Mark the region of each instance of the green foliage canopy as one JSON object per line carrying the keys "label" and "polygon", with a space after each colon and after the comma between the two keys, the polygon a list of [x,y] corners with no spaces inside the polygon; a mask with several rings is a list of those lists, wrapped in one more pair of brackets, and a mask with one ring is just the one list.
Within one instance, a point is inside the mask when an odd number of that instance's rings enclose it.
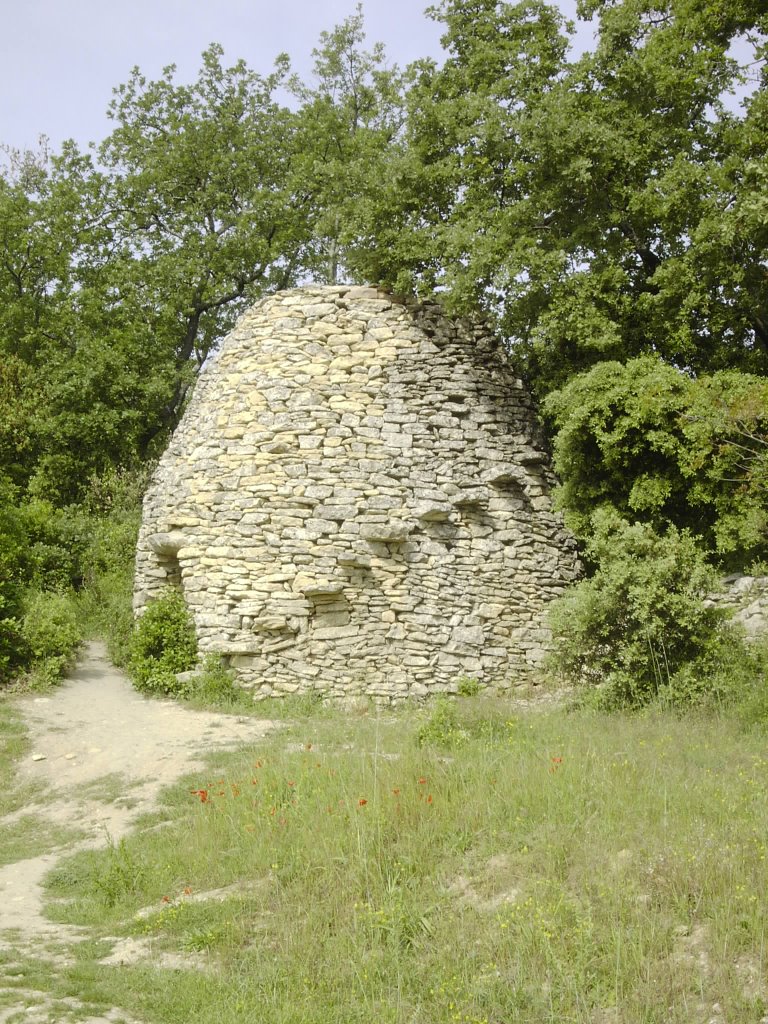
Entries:
{"label": "green foliage canopy", "polygon": [[594,509],[610,506],[626,518],[638,518],[663,531],[669,523],[692,532],[705,550],[717,551],[721,556],[734,556],[737,565],[768,552],[768,516],[766,487],[768,467],[768,379],[735,371],[724,371],[696,380],[652,355],[626,362],[604,362],[570,380],[564,388],[550,394],[544,405],[557,431],[554,445],[555,467],[563,482],[558,495],[570,527],[583,539],[591,536]]}
{"label": "green foliage canopy", "polygon": [[[498,323],[537,394],[541,396],[602,359],[625,360],[653,350],[678,367],[702,372],[733,367],[764,374],[768,365],[768,291],[765,186],[766,117],[765,63],[768,14],[758,0],[731,5],[687,0],[596,0],[581,9],[599,20],[599,38],[595,51],[569,61],[566,24],[555,8],[539,0],[499,5],[493,0],[445,0],[431,12],[447,26],[443,41],[450,55],[442,68],[426,61],[410,94],[407,145],[392,151],[379,207],[372,212],[368,233],[380,243],[358,253],[355,266],[365,275],[402,290],[446,289],[446,302],[459,309],[482,309]],[[763,76],[739,116],[724,106],[724,96],[743,82],[746,72],[729,54],[730,43],[746,34],[754,40],[753,57]]]}

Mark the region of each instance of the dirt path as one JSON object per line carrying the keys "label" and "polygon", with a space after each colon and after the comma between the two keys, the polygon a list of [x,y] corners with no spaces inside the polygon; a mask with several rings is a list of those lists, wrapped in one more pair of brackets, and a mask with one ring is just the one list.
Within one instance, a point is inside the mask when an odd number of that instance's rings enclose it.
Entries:
{"label": "dirt path", "polygon": [[[275,723],[230,715],[189,710],[171,701],[147,700],[134,691],[127,679],[109,663],[102,643],[90,643],[69,679],[49,697],[28,698],[22,705],[33,745],[21,769],[26,778],[43,782],[52,800],[21,812],[38,814],[56,824],[87,831],[87,838],[40,856],[0,867],[0,953],[10,956],[33,953],[38,957],[46,942],[72,942],[84,937],[80,928],[52,924],[42,915],[42,878],[58,860],[76,850],[101,846],[126,834],[138,816],[154,808],[160,789],[201,764],[201,753],[257,740],[275,727]],[[43,1024],[63,1018],[49,1016],[43,999],[37,1012],[34,998],[40,993],[25,993],[24,1003],[9,1009],[0,1005],[0,1024],[23,1012],[25,1021]],[[109,776],[123,775],[128,788],[108,803],[97,790],[109,786]],[[127,1019],[113,1014],[102,1018],[87,1018],[90,1024]],[[0,820],[0,829],[23,816],[18,812]],[[0,978],[0,997],[4,990]]]}

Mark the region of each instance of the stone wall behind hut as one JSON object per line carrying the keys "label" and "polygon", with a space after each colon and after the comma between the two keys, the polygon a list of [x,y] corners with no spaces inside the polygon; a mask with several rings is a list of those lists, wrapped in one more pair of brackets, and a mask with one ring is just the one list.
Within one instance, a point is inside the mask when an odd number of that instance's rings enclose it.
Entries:
{"label": "stone wall behind hut", "polygon": [[270,297],[246,312],[202,372],[191,401],[147,491],[137,555],[135,606],[138,613],[168,584],[181,588],[193,617],[201,651],[222,653],[255,697],[315,689],[331,695],[365,694],[390,699],[455,688],[462,675],[503,689],[516,685],[540,660],[549,640],[543,610],[578,573],[575,549],[550,501],[552,477],[526,392],[512,374],[500,345],[481,329],[445,319],[437,307],[404,305],[371,288],[342,286],[296,289]]}

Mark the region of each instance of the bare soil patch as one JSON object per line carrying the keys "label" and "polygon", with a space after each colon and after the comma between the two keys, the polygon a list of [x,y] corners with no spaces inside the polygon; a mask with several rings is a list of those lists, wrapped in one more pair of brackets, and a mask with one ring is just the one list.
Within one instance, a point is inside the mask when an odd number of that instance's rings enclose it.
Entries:
{"label": "bare soil patch", "polygon": [[[77,850],[100,847],[127,834],[139,816],[155,808],[160,789],[201,765],[205,752],[260,740],[277,723],[239,716],[191,710],[171,701],[148,700],[135,691],[126,677],[109,663],[103,644],[91,642],[66,682],[50,696],[25,698],[21,704],[32,741],[32,750],[22,766],[24,777],[44,784],[49,799],[33,811],[54,824],[78,828],[86,837],[46,853],[0,867],[0,952],[8,956],[43,955],[46,948],[87,938],[87,930],[48,922],[42,911],[42,878],[62,857]],[[23,1011],[27,1020],[60,1020],[58,1016],[47,1017],[46,998],[40,993],[20,992],[16,1007],[0,1006],[0,1023]],[[10,969],[0,966],[0,993],[7,992]],[[122,1019],[116,1011],[103,1018],[87,1017],[92,1024]],[[25,810],[0,819],[0,828],[11,825]],[[59,952],[51,957],[51,970],[68,959]],[[83,1016],[73,1004],[73,1016],[82,1021]],[[70,996],[77,1003],[77,992]]]}

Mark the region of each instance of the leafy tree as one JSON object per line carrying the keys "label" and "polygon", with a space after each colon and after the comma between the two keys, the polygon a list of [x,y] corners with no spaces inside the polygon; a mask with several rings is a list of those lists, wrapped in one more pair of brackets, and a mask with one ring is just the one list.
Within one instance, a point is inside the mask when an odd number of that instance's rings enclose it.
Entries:
{"label": "leafy tree", "polygon": [[149,83],[136,67],[127,83],[117,88],[108,114],[117,124],[98,152],[110,175],[108,202],[116,249],[106,280],[118,303],[125,304],[158,348],[174,357],[177,380],[164,412],[171,423],[177,415],[191,379],[189,371],[199,367],[240,310],[263,292],[291,284],[303,270],[307,245],[312,234],[310,197],[293,173],[295,118],[274,100],[274,92],[286,82],[288,58],[280,57],[273,73],[263,78],[240,61],[228,69],[222,65],[222,47],[213,45],[206,49],[198,78],[190,87],[174,83],[175,66],[166,68],[161,79]]}
{"label": "leafy tree", "polygon": [[[768,367],[766,248],[763,160],[766,144],[765,39],[768,17],[760,0],[724,6],[717,0],[599,0],[583,5],[582,13],[600,18],[597,50],[569,62],[566,24],[556,10],[540,0],[499,4],[492,0],[444,0],[432,13],[444,22],[448,59],[442,69],[426,62],[410,95],[408,149],[393,153],[381,201],[370,217],[369,236],[377,241],[357,254],[356,266],[371,278],[405,290],[447,289],[447,302],[456,308],[485,310],[511,340],[517,360],[540,396],[602,359],[624,360],[652,350],[678,366],[702,371],[735,368],[764,373]],[[724,107],[723,96],[742,82],[745,72],[729,54],[731,41],[751,32],[762,78],[740,117]]]}
{"label": "leafy tree", "polygon": [[63,505],[78,498],[88,477],[116,464],[130,464],[146,454],[149,442],[163,427],[161,411],[175,384],[175,361],[153,341],[146,319],[113,294],[110,285],[113,234],[106,218],[104,177],[70,144],[59,155],[18,155],[8,178],[0,178],[0,296],[0,454],[13,481]]}
{"label": "leafy tree", "polygon": [[14,154],[0,185],[0,350],[7,355],[0,378],[0,448],[7,452],[14,477],[36,496],[64,505],[80,499],[87,478],[116,466],[132,466],[161,448],[201,364],[244,306],[266,291],[292,283],[311,261],[314,209],[308,184],[298,172],[296,116],[273,100],[273,93],[287,79],[287,58],[280,58],[275,72],[264,79],[241,63],[223,67],[221,47],[207,49],[199,76],[191,86],[177,85],[170,66],[159,81],[149,83],[136,68],[128,82],[117,89],[109,112],[117,126],[100,147],[100,171],[70,143],[58,154]]}
{"label": "leafy tree", "polygon": [[739,565],[768,553],[768,379],[728,370],[696,380],[653,356],[644,356],[626,363],[604,362],[573,378],[562,390],[550,394],[544,406],[558,432],[554,444],[555,466],[562,482],[558,495],[570,526],[582,539],[591,537],[594,510],[605,506],[628,518],[645,520],[663,533],[670,525],[689,530],[705,548]]}
{"label": "leafy tree", "polygon": [[408,77],[395,66],[388,68],[383,45],[378,43],[369,51],[363,49],[365,38],[362,5],[358,4],[356,12],[331,31],[321,33],[320,44],[314,51],[313,84],[305,84],[295,75],[291,80],[292,89],[300,104],[297,119],[297,172],[311,198],[314,215],[313,258],[307,267],[314,276],[333,284],[346,271],[346,253],[355,242],[363,207],[375,204],[387,151],[400,140],[406,119],[405,98]]}
{"label": "leafy tree", "polygon": [[749,375],[734,371],[724,371],[693,382],[691,389],[691,402],[685,416],[686,456],[684,467],[691,484],[691,500],[700,504],[708,504],[714,513],[715,549],[741,567],[752,558],[764,559],[768,553],[768,378]]}
{"label": "leafy tree", "polygon": [[[597,20],[599,35],[594,51],[574,60],[568,54],[569,26],[555,8],[540,0],[443,0],[430,12],[445,25],[446,64],[420,63],[409,96],[406,141],[391,149],[378,203],[363,208],[361,243],[349,258],[359,273],[404,292],[437,293],[451,310],[484,312],[509,340],[512,356],[551,416],[562,500],[572,527],[584,540],[592,536],[592,512],[604,505],[665,532],[671,524],[691,530],[706,550],[737,565],[765,553],[765,375],[768,371],[768,241],[765,193],[768,14],[759,0],[724,5],[717,0],[586,0],[579,13]],[[728,107],[726,97],[750,78],[754,88],[738,114]],[[751,46],[751,59],[742,67],[730,53],[734,39]]]}

